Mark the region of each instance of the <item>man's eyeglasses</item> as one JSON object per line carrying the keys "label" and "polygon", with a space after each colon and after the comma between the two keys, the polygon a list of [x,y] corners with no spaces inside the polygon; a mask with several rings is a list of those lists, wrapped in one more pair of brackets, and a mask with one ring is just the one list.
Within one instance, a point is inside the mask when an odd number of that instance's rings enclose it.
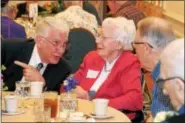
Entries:
{"label": "man's eyeglasses", "polygon": [[151,48],[153,48],[153,46],[146,42],[137,42],[135,41],[131,43],[131,44],[134,49],[134,45],[146,44]]}
{"label": "man's eyeglasses", "polygon": [[157,83],[159,83],[161,85],[159,86],[162,90],[164,87],[164,83],[167,81],[175,79],[180,79],[183,83],[184,81],[182,78],[178,77],[171,77],[166,79],[159,78],[156,82]]}
{"label": "man's eyeglasses", "polygon": [[163,83],[167,81],[175,79],[179,79],[184,82],[184,80],[182,78],[178,77],[172,77],[165,79],[160,78],[155,82],[158,83]]}
{"label": "man's eyeglasses", "polygon": [[132,52],[134,54],[136,54],[136,50],[134,46],[135,45],[146,44],[151,48],[152,48],[154,47],[149,44],[150,43],[144,42],[137,42],[135,41],[131,43],[133,49]]}
{"label": "man's eyeglasses", "polygon": [[51,44],[56,48],[59,47],[64,49],[68,49],[69,47],[69,42],[67,41],[62,44],[58,43],[61,41],[51,41],[42,36],[41,37]]}

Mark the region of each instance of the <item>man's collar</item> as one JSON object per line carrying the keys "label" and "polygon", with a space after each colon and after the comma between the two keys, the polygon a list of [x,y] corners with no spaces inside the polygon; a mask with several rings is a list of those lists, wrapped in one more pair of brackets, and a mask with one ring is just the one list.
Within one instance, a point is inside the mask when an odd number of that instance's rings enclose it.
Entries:
{"label": "man's collar", "polygon": [[33,51],[34,54],[36,59],[35,59],[37,63],[37,64],[42,63],[43,63],[44,66],[48,65],[47,64],[43,62],[42,61],[39,55],[38,50],[36,45],[38,44],[35,44]]}
{"label": "man's collar", "polygon": [[184,109],[185,111],[184,107],[185,109],[185,105],[183,105],[178,112],[180,113],[178,114],[184,114]]}

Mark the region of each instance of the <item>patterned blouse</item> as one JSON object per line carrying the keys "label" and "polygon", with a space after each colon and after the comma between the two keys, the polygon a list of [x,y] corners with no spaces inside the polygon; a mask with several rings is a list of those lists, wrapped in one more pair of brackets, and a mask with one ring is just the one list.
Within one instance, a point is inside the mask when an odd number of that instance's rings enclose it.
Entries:
{"label": "patterned blouse", "polygon": [[66,11],[61,12],[54,16],[58,19],[61,19],[66,21],[70,29],[77,28],[84,28],[88,30],[95,36],[97,34],[98,24],[98,23],[95,16],[85,11],[79,6],[70,6],[70,7],[65,10]]}

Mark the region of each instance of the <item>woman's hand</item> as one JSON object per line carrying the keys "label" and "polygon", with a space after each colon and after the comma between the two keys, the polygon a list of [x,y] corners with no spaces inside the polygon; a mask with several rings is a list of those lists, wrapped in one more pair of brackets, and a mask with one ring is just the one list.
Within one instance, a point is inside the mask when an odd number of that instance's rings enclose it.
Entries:
{"label": "woman's hand", "polygon": [[82,88],[79,86],[77,86],[75,90],[74,88],[74,91],[77,96],[77,98],[79,98],[89,100],[89,96],[87,91],[86,91]]}

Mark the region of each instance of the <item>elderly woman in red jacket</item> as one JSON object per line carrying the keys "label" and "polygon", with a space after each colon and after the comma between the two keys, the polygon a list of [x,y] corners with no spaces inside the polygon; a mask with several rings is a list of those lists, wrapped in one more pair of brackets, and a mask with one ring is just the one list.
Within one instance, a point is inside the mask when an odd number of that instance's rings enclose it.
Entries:
{"label": "elderly woman in red jacket", "polygon": [[85,57],[79,69],[75,74],[74,77],[79,83],[75,90],[75,92],[79,98],[86,99],[90,99],[91,92],[95,92],[93,98],[104,98],[109,99],[109,106],[119,110],[125,110],[133,112],[128,114],[129,118],[132,119],[135,117],[134,111],[142,110],[143,103],[142,95],[140,77],[141,76],[140,71],[140,65],[138,60],[136,56],[131,53],[132,48],[131,43],[134,40],[136,31],[135,27],[134,22],[123,17],[119,17],[115,18],[108,18],[103,21],[102,26],[102,30],[100,36],[96,40],[97,46],[97,50],[88,53]]}

